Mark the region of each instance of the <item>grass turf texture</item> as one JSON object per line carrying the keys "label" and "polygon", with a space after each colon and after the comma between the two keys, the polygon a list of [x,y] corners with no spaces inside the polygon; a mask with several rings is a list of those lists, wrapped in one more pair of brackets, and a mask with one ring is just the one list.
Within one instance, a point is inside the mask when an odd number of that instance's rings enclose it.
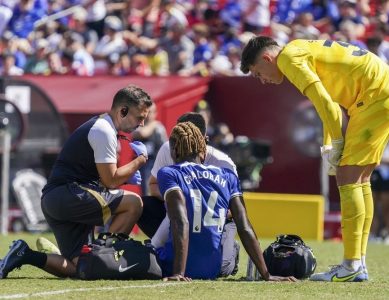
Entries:
{"label": "grass turf texture", "polygon": [[[330,283],[303,281],[295,283],[245,282],[244,277],[246,272],[247,256],[245,252],[241,247],[239,272],[236,276],[214,281],[194,281],[190,283],[166,283],[158,281],[85,281],[66,279],[59,279],[31,266],[23,266],[20,270],[16,270],[10,273],[7,279],[0,280],[0,299],[21,299],[25,298],[38,299],[111,299],[129,299],[133,300],[144,299],[233,299],[389,299],[389,246],[370,243],[368,247],[368,255],[367,260],[369,271],[370,281],[362,283]],[[326,241],[321,243],[310,241],[306,241],[313,249],[318,261],[317,271],[326,271],[328,265],[339,263],[342,255],[342,243]],[[38,235],[28,234],[17,234],[19,235],[0,236],[0,258],[5,255],[12,240],[21,238],[26,240],[33,249]],[[273,241],[263,240],[261,244],[262,250]],[[53,241],[53,235],[43,235]],[[142,237],[135,237],[142,240]]]}

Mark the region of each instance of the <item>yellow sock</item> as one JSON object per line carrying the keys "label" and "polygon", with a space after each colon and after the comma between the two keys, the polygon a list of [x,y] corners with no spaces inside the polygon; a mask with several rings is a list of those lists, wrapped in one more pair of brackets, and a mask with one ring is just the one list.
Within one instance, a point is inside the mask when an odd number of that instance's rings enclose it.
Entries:
{"label": "yellow sock", "polygon": [[344,251],[344,259],[361,259],[361,242],[364,222],[365,220],[365,204],[361,184],[349,184],[347,185],[339,186],[342,221],[342,232]]}
{"label": "yellow sock", "polygon": [[361,254],[362,256],[366,255],[368,240],[372,222],[374,213],[374,204],[372,194],[370,181],[362,184],[363,195],[364,199],[365,209],[365,217],[364,221],[362,237],[361,244]]}

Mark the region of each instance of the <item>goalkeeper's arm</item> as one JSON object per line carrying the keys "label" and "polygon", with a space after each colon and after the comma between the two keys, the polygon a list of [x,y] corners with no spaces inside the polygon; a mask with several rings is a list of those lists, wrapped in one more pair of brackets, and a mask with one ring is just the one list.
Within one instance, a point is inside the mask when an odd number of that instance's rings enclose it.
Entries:
{"label": "goalkeeper's arm", "polygon": [[305,93],[312,102],[316,109],[323,123],[323,140],[322,155],[324,162],[329,164],[328,170],[332,170],[333,174],[339,163],[341,155],[343,151],[344,143],[341,127],[342,127],[342,112],[339,105],[333,101],[321,82],[315,82],[308,87],[305,91]]}
{"label": "goalkeeper's arm", "polygon": [[[332,143],[332,139],[329,131],[326,124],[325,125],[323,121],[323,140],[322,144],[325,145],[331,145]],[[340,107],[337,103],[334,103],[335,106],[337,111],[338,117],[340,123],[340,127],[342,127],[342,111]]]}
{"label": "goalkeeper's arm", "polygon": [[311,100],[317,111],[323,123],[324,128],[327,133],[323,142],[324,145],[328,145],[327,142],[329,142],[329,138],[332,140],[336,140],[343,139],[342,130],[341,131],[342,121],[342,113],[340,108],[338,104],[332,101],[332,100],[326,89],[324,87],[321,82],[315,82],[307,87],[304,92],[307,97]]}

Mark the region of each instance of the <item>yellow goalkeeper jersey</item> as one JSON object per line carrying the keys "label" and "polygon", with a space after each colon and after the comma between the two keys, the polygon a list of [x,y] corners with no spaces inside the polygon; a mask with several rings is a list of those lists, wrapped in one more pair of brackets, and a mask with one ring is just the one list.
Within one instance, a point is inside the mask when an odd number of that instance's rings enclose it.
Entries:
{"label": "yellow goalkeeper jersey", "polygon": [[347,43],[327,40],[294,40],[286,45],[279,55],[277,62],[278,67],[291,83],[295,85],[303,94],[307,87],[313,83],[320,81],[330,96],[332,100],[348,110],[349,116],[358,108],[362,110],[374,102],[389,98],[389,67],[375,55],[368,51]]}

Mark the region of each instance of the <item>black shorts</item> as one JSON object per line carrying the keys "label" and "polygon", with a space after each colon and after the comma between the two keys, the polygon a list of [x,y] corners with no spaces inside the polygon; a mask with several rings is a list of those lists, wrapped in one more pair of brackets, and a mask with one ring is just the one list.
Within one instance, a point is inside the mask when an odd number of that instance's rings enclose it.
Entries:
{"label": "black shorts", "polygon": [[165,202],[156,197],[150,196],[142,196],[143,205],[143,209],[142,214],[137,223],[138,227],[151,239],[155,233],[166,215]]}
{"label": "black shorts", "polygon": [[54,234],[62,255],[69,260],[79,256],[82,246],[88,242],[88,237],[91,232],[93,233],[94,226],[104,225],[110,218],[120,203],[124,192],[123,190],[111,190],[101,187],[82,185],[74,183],[59,186],[44,194],[42,198],[41,205],[43,213]]}
{"label": "black shorts", "polygon": [[389,191],[389,179],[385,178],[381,174],[380,170],[376,170],[378,169],[374,170],[371,176],[371,185],[372,191],[377,192],[382,192]]}

